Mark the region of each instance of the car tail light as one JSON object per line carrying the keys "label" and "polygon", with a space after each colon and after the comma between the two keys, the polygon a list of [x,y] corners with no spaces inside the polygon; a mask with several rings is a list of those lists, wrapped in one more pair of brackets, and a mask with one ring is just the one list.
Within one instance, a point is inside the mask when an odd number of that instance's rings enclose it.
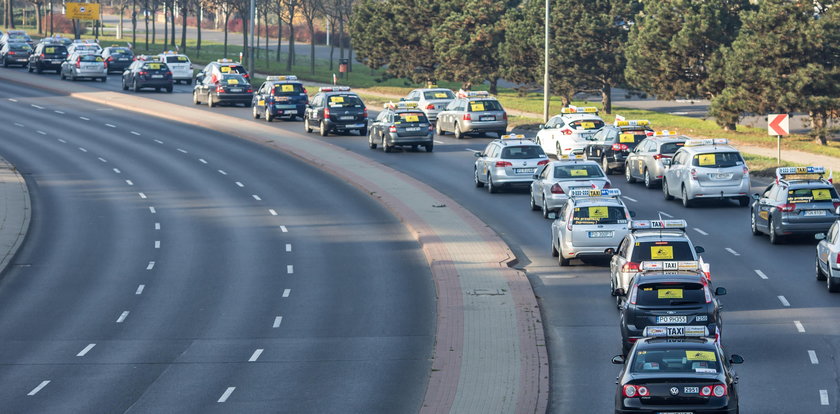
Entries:
{"label": "car tail light", "polygon": [[250,89],[250,88],[246,90],[246,93],[253,93],[253,89]]}
{"label": "car tail light", "polygon": [[792,212],[796,209],[797,205],[795,204],[791,204],[787,203],[779,206],[779,210],[782,212]]}
{"label": "car tail light", "polygon": [[434,110],[435,108],[434,104],[428,104],[425,109],[428,110]]}
{"label": "car tail light", "polygon": [[728,391],[726,386],[722,384],[715,384],[701,387],[699,394],[702,396],[708,397],[713,396],[718,397],[722,397],[728,394]]}
{"label": "car tail light", "polygon": [[397,131],[397,130],[396,126],[393,126],[393,125],[389,127],[389,132],[394,133],[398,132]]}
{"label": "car tail light", "polygon": [[712,301],[712,296],[709,290],[708,285],[707,285],[703,287],[704,291],[706,303],[711,303]]}
{"label": "car tail light", "polygon": [[634,305],[636,304],[637,300],[638,291],[638,287],[636,286],[635,285],[632,289],[629,299],[629,302]]}
{"label": "car tail light", "polygon": [[641,386],[637,388],[637,392],[640,397],[645,397],[649,396],[649,391],[647,387]]}
{"label": "car tail light", "polygon": [[743,173],[746,177],[747,176],[749,175],[749,171],[748,167],[744,166],[743,169]]}
{"label": "car tail light", "polygon": [[645,134],[648,138],[649,137],[654,135],[654,131],[646,131]]}
{"label": "car tail light", "polygon": [[671,158],[671,156],[663,154],[656,154],[652,157],[656,160],[659,160],[665,158]]}
{"label": "car tail light", "polygon": [[[539,166],[547,164],[550,161],[546,160],[541,160],[543,161],[540,161],[536,164]],[[838,204],[840,204],[839,202]]]}
{"label": "car tail light", "polygon": [[223,86],[221,85],[217,85],[216,90],[217,93],[224,93],[225,91]]}
{"label": "car tail light", "polygon": [[303,88],[303,92],[304,94],[308,94],[307,89],[305,88]]}
{"label": "car tail light", "polygon": [[111,56],[109,56],[106,61],[110,62],[114,60],[115,59]]}
{"label": "car tail light", "polygon": [[696,169],[692,168],[690,171],[691,179],[693,180],[697,180],[697,173]]}
{"label": "car tail light", "polygon": [[470,120],[471,122],[471,114],[467,113],[463,115],[462,119],[466,121]]}
{"label": "car tail light", "polygon": [[363,110],[363,114],[364,118],[368,118],[368,112],[366,108]]}
{"label": "car tail light", "polygon": [[14,55],[17,53],[14,51],[9,51],[8,54],[10,55]]}
{"label": "car tail light", "polygon": [[711,396],[712,392],[712,386],[704,386],[700,388],[699,395],[707,397]]}
{"label": "car tail light", "polygon": [[553,194],[565,194],[563,189],[562,188],[559,183],[554,183],[550,189],[550,192]]}
{"label": "car tail light", "polygon": [[40,58],[44,59],[45,58],[45,54],[42,53],[40,56]]}
{"label": "car tail light", "polygon": [[836,264],[840,264],[840,253],[838,253],[835,261]]}
{"label": "car tail light", "polygon": [[628,146],[626,144],[616,143],[614,144],[613,144],[611,148],[615,151],[624,151],[628,150]]}
{"label": "car tail light", "polygon": [[833,204],[833,208],[836,210],[839,206],[840,208],[840,202],[834,202]]}
{"label": "car tail light", "polygon": [[148,74],[149,73],[145,71],[141,71],[137,73],[139,74],[137,75],[144,76]]}
{"label": "car tail light", "polygon": [[622,392],[625,397],[630,398],[648,396],[650,391],[646,387],[642,386],[631,385],[629,384],[624,386]]}
{"label": "car tail light", "polygon": [[622,266],[621,271],[624,272],[638,271],[640,268],[639,269],[639,264],[635,262],[627,262]]}
{"label": "car tail light", "polygon": [[250,77],[249,74],[246,73],[242,75],[244,78],[248,78]]}
{"label": "car tail light", "polygon": [[503,120],[507,121],[508,119],[507,113],[505,112],[503,112]]}
{"label": "car tail light", "polygon": [[168,76],[172,76],[172,73],[173,72],[169,71],[165,74]]}
{"label": "car tail light", "polygon": [[80,59],[77,59],[76,63],[75,61],[75,66],[76,68],[80,68]]}
{"label": "car tail light", "polygon": [[507,161],[497,161],[494,165],[498,168],[508,167],[512,167],[512,163]]}
{"label": "car tail light", "polygon": [[329,118],[330,116],[330,111],[329,107],[325,107],[324,110],[324,118]]}
{"label": "car tail light", "polygon": [[567,128],[565,128],[560,131],[565,135],[570,135],[572,134],[572,130]]}

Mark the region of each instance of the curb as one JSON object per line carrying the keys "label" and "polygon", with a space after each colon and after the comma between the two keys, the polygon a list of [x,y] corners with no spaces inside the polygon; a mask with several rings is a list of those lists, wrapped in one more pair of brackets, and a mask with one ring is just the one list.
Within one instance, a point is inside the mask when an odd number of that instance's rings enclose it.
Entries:
{"label": "curb", "polygon": [[3,274],[17,253],[25,239],[28,231],[31,218],[31,202],[26,182],[24,178],[11,163],[0,156],[0,255],[0,274]]}

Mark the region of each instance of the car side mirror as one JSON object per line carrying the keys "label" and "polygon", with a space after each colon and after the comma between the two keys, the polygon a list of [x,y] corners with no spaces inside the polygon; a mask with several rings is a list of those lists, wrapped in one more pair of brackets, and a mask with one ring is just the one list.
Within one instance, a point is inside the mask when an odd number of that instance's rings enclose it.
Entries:
{"label": "car side mirror", "polygon": [[480,158],[484,156],[484,154],[480,152],[475,152],[474,155],[476,158]]}
{"label": "car side mirror", "polygon": [[400,98],[399,101],[401,102],[403,102],[407,99],[403,98]]}
{"label": "car side mirror", "polygon": [[753,200],[758,200],[762,197],[757,193],[756,193],[752,195]]}
{"label": "car side mirror", "polygon": [[626,290],[625,292],[624,288],[618,288],[611,292],[612,297],[613,296],[619,297],[622,296],[626,296]]}
{"label": "car side mirror", "polygon": [[672,160],[668,158],[663,158],[662,161],[663,166],[668,167],[670,167],[672,164]]}
{"label": "car side mirror", "polygon": [[835,214],[838,215],[840,215],[840,206],[838,206],[835,210]]}
{"label": "car side mirror", "polygon": [[616,250],[612,248],[608,248],[604,250],[604,253],[608,256],[612,256],[616,254]]}
{"label": "car side mirror", "polygon": [[742,364],[745,362],[744,361],[743,357],[737,354],[732,354],[729,361],[732,364]]}
{"label": "car side mirror", "polygon": [[542,124],[540,124],[539,126],[539,130],[540,128],[541,130],[546,128],[546,126]]}
{"label": "car side mirror", "polygon": [[717,287],[714,292],[715,295],[718,296],[722,296],[727,294],[727,292],[726,288],[722,287]]}
{"label": "car side mirror", "polygon": [[631,218],[636,217],[636,212],[634,211],[629,211],[629,214]]}
{"label": "car side mirror", "polygon": [[823,240],[826,238],[826,234],[824,233],[816,233],[814,236],[815,239],[819,241]]}
{"label": "car side mirror", "polygon": [[[625,360],[624,356],[620,355],[616,355],[611,359],[612,364],[621,365],[625,364]],[[733,357],[735,356],[734,354]]]}
{"label": "car side mirror", "polygon": [[700,253],[704,253],[705,251],[705,249],[701,246],[695,246],[695,252],[699,254]]}

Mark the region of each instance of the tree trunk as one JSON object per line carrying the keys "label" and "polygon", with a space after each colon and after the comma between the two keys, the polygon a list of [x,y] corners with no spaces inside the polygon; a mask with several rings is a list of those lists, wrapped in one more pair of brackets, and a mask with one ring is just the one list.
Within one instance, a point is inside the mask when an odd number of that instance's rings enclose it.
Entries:
{"label": "tree trunk", "polygon": [[814,111],[809,112],[813,129],[813,134],[815,137],[815,142],[825,146],[827,145],[827,114],[820,112]]}
{"label": "tree trunk", "polygon": [[343,17],[339,22],[338,42],[339,44],[339,59],[344,59],[345,56],[344,51],[344,26]]}
{"label": "tree trunk", "polygon": [[137,17],[136,0],[132,0],[132,12],[131,16],[132,28],[132,48],[136,48],[136,41],[137,21]]}
{"label": "tree trunk", "polygon": [[269,15],[268,8],[263,13],[263,23],[265,32],[264,35],[264,52],[266,65],[268,66],[270,59],[270,47],[269,43],[270,35]]}
{"label": "tree trunk", "polygon": [[606,114],[612,114],[611,99],[611,84],[605,82],[602,85],[601,91],[600,89],[602,99],[603,109]]}
{"label": "tree trunk", "polygon": [[7,27],[11,29],[15,29],[14,10],[14,0],[8,0],[8,4],[9,22],[7,26]]}
{"label": "tree trunk", "polygon": [[492,95],[496,95],[498,92],[498,87],[497,89],[499,77],[495,77],[489,80],[490,85],[489,88],[489,93]]}
{"label": "tree trunk", "polygon": [[291,72],[294,63],[295,57],[295,27],[293,23],[293,16],[290,16],[289,33],[288,53],[287,58],[287,62],[286,67],[287,71]]}
{"label": "tree trunk", "polygon": [[[156,16],[157,6],[156,2],[153,2],[152,7],[151,13],[152,17],[152,27],[151,35],[152,46],[156,45]],[[145,18],[146,22],[147,34],[148,32],[148,18]],[[146,34],[148,40],[148,34],[147,35]],[[148,50],[148,45],[147,47]]]}
{"label": "tree trunk", "polygon": [[310,36],[310,74],[315,74],[315,32],[314,23],[313,19],[308,19],[307,23],[309,28]]}
{"label": "tree trunk", "polygon": [[168,48],[169,41],[168,34],[169,36],[169,32],[168,25],[169,25],[168,12],[167,2],[165,1],[163,5],[165,7],[163,8],[164,14],[164,24],[165,22],[164,31],[164,42],[163,46],[164,50]]}
{"label": "tree trunk", "polygon": [[[175,9],[175,0],[171,0],[170,13],[171,24],[170,25],[171,33],[170,37],[171,41],[171,48],[174,49],[175,47],[176,24]],[[171,49],[167,45],[164,49]]]}
{"label": "tree trunk", "polygon": [[[248,39],[249,20],[244,18],[242,15],[243,29],[242,27],[243,39],[243,58],[241,63],[247,68],[251,67],[250,62],[249,44]],[[253,74],[250,75],[253,76]]]}
{"label": "tree trunk", "polygon": [[42,20],[41,16],[42,12],[42,5],[39,1],[35,3],[36,13],[36,29],[39,34],[43,34]]}
{"label": "tree trunk", "polygon": [[182,20],[182,25],[181,42],[180,46],[181,50],[180,53],[186,53],[187,28],[188,9],[185,4],[182,4],[181,14]]}
{"label": "tree trunk", "polygon": [[277,47],[275,61],[280,62],[281,51],[282,29],[282,17],[279,8],[277,12],[278,28]]}
{"label": "tree trunk", "polygon": [[197,31],[196,48],[196,56],[198,57],[200,56],[202,27],[201,28],[203,9],[201,2],[199,2],[199,7],[196,15],[197,17],[197,23],[196,27]]}
{"label": "tree trunk", "polygon": [[122,39],[122,35],[124,28],[124,11],[125,11],[124,7],[120,9],[119,21],[118,26],[118,34],[117,39]]}
{"label": "tree trunk", "polygon": [[224,23],[224,54],[225,58],[227,58],[228,50],[228,25],[230,16],[230,12],[225,12]]}
{"label": "tree trunk", "polygon": [[255,49],[254,56],[256,62],[260,57],[261,32],[261,17],[258,9],[255,13],[255,20],[256,18],[255,25],[255,46],[254,44]]}

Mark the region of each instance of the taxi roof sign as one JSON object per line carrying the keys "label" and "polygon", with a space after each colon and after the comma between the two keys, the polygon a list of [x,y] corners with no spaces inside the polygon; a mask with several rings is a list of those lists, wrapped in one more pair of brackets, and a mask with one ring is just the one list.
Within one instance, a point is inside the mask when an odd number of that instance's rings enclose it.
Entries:
{"label": "taxi roof sign", "polygon": [[643,336],[648,337],[709,337],[709,332],[707,326],[646,326],[643,332]]}
{"label": "taxi roof sign", "polygon": [[268,76],[266,77],[266,81],[297,81],[298,77],[294,75],[289,75],[277,76],[271,75],[273,76]]}
{"label": "taxi roof sign", "polygon": [[685,142],[686,147],[696,146],[719,145],[725,145],[729,144],[728,139],[722,138],[718,138],[714,139],[690,139]]}
{"label": "taxi roof sign", "polygon": [[802,167],[780,167],[776,169],[776,177],[777,181],[781,180],[788,181],[801,180],[805,181],[812,180],[821,180],[825,173],[825,168],[821,166],[806,166]]}
{"label": "taxi roof sign", "polygon": [[642,261],[639,267],[641,271],[675,271],[673,270],[682,271],[703,271],[700,261]]}
{"label": "taxi roof sign", "polygon": [[557,159],[561,161],[572,160],[584,160],[583,154],[579,154],[575,153],[575,154],[562,155]]}
{"label": "taxi roof sign", "polygon": [[319,92],[331,92],[342,91],[342,92],[346,91],[350,91],[352,89],[348,86],[332,86],[330,87],[321,87],[319,88]]}
{"label": "taxi roof sign", "polygon": [[650,125],[650,121],[646,120],[617,120],[614,122],[614,126],[622,127],[623,126],[646,126]]}
{"label": "taxi roof sign", "polygon": [[654,132],[654,136],[675,136],[677,135],[675,131],[665,130],[661,130],[663,131],[658,131]]}
{"label": "taxi roof sign", "polygon": [[609,188],[607,189],[573,189],[569,191],[569,196],[574,198],[581,197],[618,197],[622,194],[619,189]]}
{"label": "taxi roof sign", "polygon": [[518,140],[528,139],[522,134],[505,134],[507,135],[502,135],[501,134],[500,139],[505,140],[520,139]]}
{"label": "taxi roof sign", "polygon": [[561,108],[561,113],[564,114],[589,113],[597,114],[599,112],[597,107],[585,107],[570,106]]}
{"label": "taxi roof sign", "polygon": [[630,230],[664,229],[675,229],[684,230],[687,226],[686,220],[680,219],[670,219],[668,220],[635,220],[631,221],[630,226]]}
{"label": "taxi roof sign", "polygon": [[391,102],[383,104],[383,109],[415,109],[419,106],[417,102],[402,101],[397,103]]}

